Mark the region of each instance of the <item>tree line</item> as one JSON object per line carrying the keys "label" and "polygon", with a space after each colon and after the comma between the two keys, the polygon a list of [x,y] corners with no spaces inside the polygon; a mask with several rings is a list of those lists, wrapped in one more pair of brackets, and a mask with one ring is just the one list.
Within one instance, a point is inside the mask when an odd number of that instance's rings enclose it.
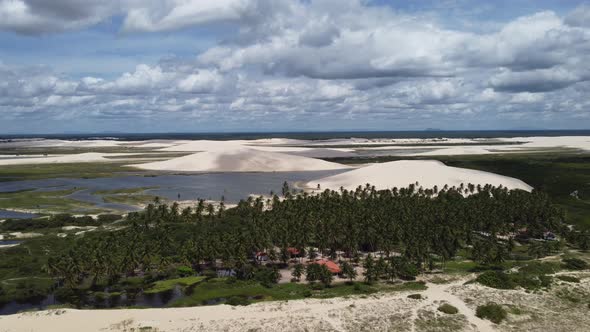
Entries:
{"label": "tree line", "polygon": [[[503,240],[502,236],[523,232],[534,239],[549,231],[561,234],[566,231],[563,211],[553,205],[545,193],[538,191],[509,190],[503,187],[466,185],[450,187],[423,189],[417,183],[401,189],[378,190],[368,184],[353,190],[326,190],[317,194],[300,193],[295,195],[283,187],[283,196],[249,198],[239,202],[235,208],[228,209],[222,204],[217,208],[200,200],[197,205],[180,210],[178,204],[149,204],[143,211],[129,214],[118,230],[85,233],[69,250],[49,259],[46,269],[53,275],[63,279],[67,284],[75,285],[86,279],[115,281],[122,277],[145,272],[162,272],[180,265],[192,266],[196,271],[211,268],[222,268],[236,272],[236,277],[247,279],[255,275],[258,264],[254,257],[257,252],[266,252],[274,263],[286,265],[290,257],[288,248],[297,248],[300,253],[312,257],[318,253],[333,257],[340,255],[352,262],[363,260],[365,264],[382,264],[365,253],[376,253],[385,258],[390,268],[382,271],[379,275],[393,278],[432,268],[435,261],[442,264],[455,257],[461,248],[470,248],[472,258],[482,263],[498,263],[507,258],[514,244],[511,239]],[[311,271],[319,280],[328,276]],[[376,278],[372,275],[364,278],[372,280]]]}

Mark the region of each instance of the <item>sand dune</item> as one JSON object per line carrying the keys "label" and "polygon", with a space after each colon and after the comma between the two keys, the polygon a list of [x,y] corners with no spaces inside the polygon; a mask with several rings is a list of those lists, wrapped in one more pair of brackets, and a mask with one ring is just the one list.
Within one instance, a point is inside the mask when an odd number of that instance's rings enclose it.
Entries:
{"label": "sand dune", "polygon": [[293,171],[311,171],[337,169],[350,168],[348,166],[316,159],[280,153],[263,151],[242,147],[236,148],[228,148],[223,151],[211,151],[201,152],[169,160],[136,165],[131,166],[149,170],[179,171],[194,172],[270,172]]}
{"label": "sand dune", "polygon": [[94,162],[111,162],[113,161],[104,157],[111,156],[121,156],[127,154],[116,154],[94,153],[80,153],[82,154],[77,154],[54,156],[29,157],[23,156],[22,158],[4,159],[0,159],[0,165],[6,166],[9,165],[38,164],[63,163],[71,163]]}
{"label": "sand dune", "polygon": [[440,189],[446,184],[450,186],[458,186],[462,183],[466,184],[471,183],[477,185],[491,184],[497,186],[501,185],[511,189],[520,189],[531,191],[532,187],[517,179],[486,172],[460,168],[446,166],[442,162],[431,160],[420,161],[416,160],[403,160],[379,164],[375,164],[336,175],[308,182],[306,186],[315,189],[319,183],[322,189],[331,189],[338,190],[341,186],[349,190],[353,190],[360,185],[369,183],[379,189],[407,187],[409,184],[417,182],[424,188],[433,188],[436,184]]}

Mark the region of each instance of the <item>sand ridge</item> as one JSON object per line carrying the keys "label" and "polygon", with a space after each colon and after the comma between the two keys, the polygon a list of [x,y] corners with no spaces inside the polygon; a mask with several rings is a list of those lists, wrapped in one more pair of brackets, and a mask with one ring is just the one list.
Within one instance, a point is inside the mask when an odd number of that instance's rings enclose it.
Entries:
{"label": "sand ridge", "polygon": [[394,187],[401,188],[406,187],[410,184],[417,182],[424,188],[432,188],[437,185],[440,189],[446,185],[453,186],[468,185],[466,184],[483,185],[490,184],[496,186],[503,186],[510,189],[519,189],[531,191],[532,187],[520,180],[487,172],[447,166],[441,162],[434,160],[403,160],[384,163],[374,164],[325,178],[309,181],[305,186],[311,188],[317,188],[318,183],[322,189],[338,190],[342,187],[348,190],[354,190],[360,185],[369,184],[373,185],[378,189],[390,189]]}

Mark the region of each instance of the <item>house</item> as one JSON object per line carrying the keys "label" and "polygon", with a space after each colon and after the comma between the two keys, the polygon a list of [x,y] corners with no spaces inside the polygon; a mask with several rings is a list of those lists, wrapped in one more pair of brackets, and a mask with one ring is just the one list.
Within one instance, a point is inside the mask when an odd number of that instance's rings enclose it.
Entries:
{"label": "house", "polygon": [[338,274],[342,273],[342,271],[340,267],[334,262],[330,260],[324,259],[322,259],[315,262],[320,265],[325,265],[332,274]]}
{"label": "house", "polygon": [[287,252],[288,252],[291,258],[296,257],[300,257],[301,255],[301,253],[299,249],[293,247],[289,247],[288,249],[287,247]]}

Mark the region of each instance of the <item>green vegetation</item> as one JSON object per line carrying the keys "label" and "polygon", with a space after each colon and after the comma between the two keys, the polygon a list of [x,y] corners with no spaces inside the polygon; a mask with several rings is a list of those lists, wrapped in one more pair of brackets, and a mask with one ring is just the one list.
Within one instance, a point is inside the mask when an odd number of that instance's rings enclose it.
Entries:
{"label": "green vegetation", "polygon": [[422,295],[420,294],[411,294],[407,296],[408,298],[413,299],[420,300],[422,299]]}
{"label": "green vegetation", "polygon": [[502,321],[507,318],[507,312],[502,306],[495,303],[489,303],[485,305],[478,306],[476,310],[476,316],[482,319],[487,319],[491,321],[496,324],[498,324]]}
{"label": "green vegetation", "polygon": [[97,219],[87,216],[75,217],[69,214],[57,214],[46,218],[30,219],[9,219],[0,224],[0,231],[5,232],[39,231],[39,230],[60,228],[66,226],[100,226],[104,224],[116,221],[121,219],[122,215],[108,214],[100,215]]}
{"label": "green vegetation", "polygon": [[132,162],[126,161],[123,163],[88,163],[56,164],[39,164],[0,166],[0,182],[5,181],[30,180],[66,177],[83,178],[88,178],[111,177],[121,175],[129,175],[129,172],[148,174],[148,173],[139,171],[134,168],[125,166]]}
{"label": "green vegetation", "polygon": [[152,287],[144,291],[144,293],[149,294],[158,293],[172,290],[177,285],[183,286],[185,287],[194,285],[206,279],[204,276],[190,276],[181,278],[164,280],[155,282]]}
{"label": "green vegetation", "polygon": [[[353,191],[326,191],[314,197],[304,194],[294,196],[286,189],[284,201],[275,196],[266,202],[261,198],[249,198],[228,211],[222,206],[217,209],[201,200],[195,207],[180,209],[178,204],[151,203],[141,212],[131,213],[122,220],[119,215],[105,215],[96,219],[63,215],[37,220],[8,221],[0,225],[0,231],[38,231],[46,234],[37,239],[27,240],[18,246],[0,251],[0,279],[2,283],[15,278],[38,278],[51,281],[51,287],[37,287],[39,295],[53,292],[63,302],[77,306],[114,306],[124,293],[129,300],[142,293],[167,303],[177,284],[186,295],[167,305],[180,306],[225,303],[242,306],[259,301],[361,295],[383,292],[407,291],[413,293],[427,289],[424,282],[399,282],[415,279],[418,274],[432,271],[483,272],[477,281],[491,287],[509,289],[520,287],[531,290],[550,287],[551,278],[547,276],[559,270],[561,264],[554,262],[533,262],[513,259],[527,253],[532,238],[538,238],[551,231],[568,238],[561,211],[553,206],[546,194],[466,184],[456,188],[422,189],[415,185],[406,188],[378,191],[368,185]],[[312,259],[318,256],[333,260],[342,270],[342,277],[334,276],[325,264],[298,264],[299,255]],[[78,236],[56,237],[64,225],[100,226],[94,231]],[[294,281],[305,280],[311,283],[278,283],[281,270],[292,269]],[[29,298],[35,294],[19,295],[15,290],[2,288],[4,299]],[[522,240],[507,240],[498,235],[513,234],[526,227]],[[363,266],[365,283],[355,282],[358,266]],[[134,190],[124,189],[111,195],[133,195]],[[268,260],[260,262],[253,253],[265,253]],[[515,267],[516,272],[508,273],[501,271]],[[464,192],[474,193],[464,198]]]}
{"label": "green vegetation", "polygon": [[513,289],[520,287],[530,290],[535,290],[543,288],[547,288],[551,286],[552,278],[547,274],[553,274],[559,270],[559,263],[541,262],[530,262],[520,268],[517,272],[507,273],[503,271],[487,271],[481,274],[476,278],[476,282],[489,287],[499,289]]}
{"label": "green vegetation", "polygon": [[444,303],[437,308],[437,310],[442,312],[446,314],[457,314],[459,311],[456,307],[447,303]]}
{"label": "green vegetation", "polygon": [[45,191],[29,190],[14,192],[0,193],[0,208],[19,209],[37,212],[45,212],[50,211],[54,213],[71,211],[77,209],[94,209],[93,205],[65,197],[82,189],[80,188],[76,189]]}
{"label": "green vegetation", "polygon": [[93,194],[98,195],[107,195],[128,194],[138,194],[142,193],[147,190],[158,188],[156,187],[137,187],[133,188],[127,188],[108,190],[98,190],[93,192]]}
{"label": "green vegetation", "polygon": [[576,277],[572,276],[563,275],[559,275],[558,277],[557,275],[557,279],[567,282],[572,283],[579,283],[580,281],[580,279]]}
{"label": "green vegetation", "polygon": [[565,268],[571,270],[581,270],[588,269],[589,265],[587,262],[581,259],[577,258],[565,258],[567,259],[563,259],[564,267]]}

